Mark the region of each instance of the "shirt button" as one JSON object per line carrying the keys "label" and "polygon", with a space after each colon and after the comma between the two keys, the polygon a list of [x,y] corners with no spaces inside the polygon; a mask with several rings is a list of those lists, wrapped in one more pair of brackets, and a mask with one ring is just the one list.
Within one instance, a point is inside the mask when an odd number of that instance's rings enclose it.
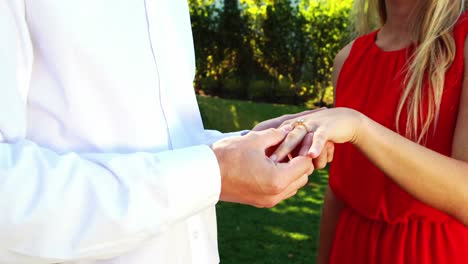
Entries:
{"label": "shirt button", "polygon": [[197,240],[199,237],[199,232],[197,231],[195,231],[192,233],[193,239]]}

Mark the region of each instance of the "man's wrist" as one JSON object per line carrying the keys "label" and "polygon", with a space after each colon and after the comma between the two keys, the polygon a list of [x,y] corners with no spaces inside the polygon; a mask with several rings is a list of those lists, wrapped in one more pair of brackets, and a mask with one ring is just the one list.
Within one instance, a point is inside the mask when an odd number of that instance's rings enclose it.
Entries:
{"label": "man's wrist", "polygon": [[217,160],[218,165],[221,178],[221,182],[222,182],[224,171],[224,159],[225,151],[223,147],[222,146],[223,142],[222,141],[224,140],[222,140],[214,143],[210,146]]}

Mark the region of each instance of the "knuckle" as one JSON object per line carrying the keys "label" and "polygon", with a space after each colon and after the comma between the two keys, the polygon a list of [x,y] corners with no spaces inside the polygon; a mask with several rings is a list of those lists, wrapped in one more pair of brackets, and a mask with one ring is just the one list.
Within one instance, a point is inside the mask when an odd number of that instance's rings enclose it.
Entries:
{"label": "knuckle", "polygon": [[270,177],[269,179],[270,181],[272,177],[273,179],[277,178],[279,173],[277,167],[275,166],[269,166],[262,169],[264,170],[262,171],[266,172],[264,173]]}
{"label": "knuckle", "polygon": [[271,194],[276,195],[281,193],[284,189],[284,185],[281,181],[277,180],[272,180],[274,181],[271,181],[268,187],[268,192]]}
{"label": "knuckle", "polygon": [[317,167],[316,165],[317,169],[324,169],[326,166],[326,161],[322,160],[320,162],[319,160]]}
{"label": "knuckle", "polygon": [[264,206],[262,207],[268,208],[272,208],[276,206],[280,201],[275,197],[269,197],[264,200],[262,205]]}
{"label": "knuckle", "polygon": [[308,175],[305,175],[302,179],[302,187],[303,187],[308,184],[309,180],[309,179]]}
{"label": "knuckle", "polygon": [[286,141],[296,141],[301,138],[301,136],[296,128],[295,130],[291,131],[288,135],[286,139]]}
{"label": "knuckle", "polygon": [[259,136],[259,132],[257,131],[252,131],[245,136],[247,139],[247,137],[252,140],[254,140],[258,138]]}
{"label": "knuckle", "polygon": [[334,157],[334,153],[332,152],[328,154],[327,157],[327,161],[330,162],[332,161]]}
{"label": "knuckle", "polygon": [[314,140],[315,138],[315,140],[320,142],[324,142],[326,138],[326,136],[323,132],[319,131],[318,131],[316,132],[315,133]]}
{"label": "knuckle", "polygon": [[314,161],[314,165],[315,169],[319,170],[322,169],[321,163],[318,159]]}
{"label": "knuckle", "polygon": [[325,136],[323,131],[316,131],[315,134],[315,138],[318,139],[324,139],[324,135]]}
{"label": "knuckle", "polygon": [[326,154],[324,154],[319,160],[319,165],[320,169],[322,169],[326,167],[328,159],[328,155]]}
{"label": "knuckle", "polygon": [[264,204],[260,201],[256,201],[256,202],[251,203],[251,205],[257,208],[265,208]]}
{"label": "knuckle", "polygon": [[270,189],[270,193],[274,195],[277,195],[279,194],[283,191],[284,187],[283,189],[282,185],[278,184],[274,184],[276,185],[272,185]]}
{"label": "knuckle", "polygon": [[252,197],[252,199],[246,202],[248,204],[257,208],[265,208],[265,200],[266,200],[265,196],[263,196],[257,195],[259,196]]}
{"label": "knuckle", "polygon": [[283,122],[282,122],[280,126],[281,127],[285,126],[290,124],[290,121],[288,120]]}
{"label": "knuckle", "polygon": [[274,128],[269,128],[265,130],[266,134],[268,134],[275,135],[275,136],[279,134],[280,133],[278,129]]}

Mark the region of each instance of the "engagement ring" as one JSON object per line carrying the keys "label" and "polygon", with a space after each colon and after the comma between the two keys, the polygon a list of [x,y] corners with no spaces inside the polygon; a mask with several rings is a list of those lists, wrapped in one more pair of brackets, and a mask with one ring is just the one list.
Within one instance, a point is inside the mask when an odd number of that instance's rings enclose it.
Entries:
{"label": "engagement ring", "polygon": [[309,130],[306,124],[305,125],[305,120],[301,118],[297,119],[293,126],[295,129],[297,126],[301,126],[304,127],[307,132],[309,132]]}

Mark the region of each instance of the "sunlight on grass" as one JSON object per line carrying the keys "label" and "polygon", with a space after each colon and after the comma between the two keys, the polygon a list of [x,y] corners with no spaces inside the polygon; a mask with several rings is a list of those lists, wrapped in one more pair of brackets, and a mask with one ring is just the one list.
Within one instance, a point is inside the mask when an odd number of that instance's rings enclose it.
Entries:
{"label": "sunlight on grass", "polygon": [[294,213],[307,214],[314,215],[319,214],[319,212],[310,208],[305,206],[301,207],[297,206],[288,206],[282,207],[278,206],[270,209],[272,212],[282,214]]}
{"label": "sunlight on grass", "polygon": [[314,198],[315,197],[307,197],[303,198],[304,203],[305,202],[308,202],[319,205],[323,203],[323,200]]}
{"label": "sunlight on grass", "polygon": [[311,237],[305,234],[293,232],[289,232],[277,227],[267,226],[264,228],[269,231],[273,234],[282,237],[284,237],[299,241],[303,240],[307,240]]}
{"label": "sunlight on grass", "polygon": [[280,116],[286,114],[296,113],[306,110],[306,108],[302,107],[286,105],[276,105],[261,103],[254,103],[246,101],[231,100],[199,96],[197,99],[200,107],[200,111],[204,122],[204,127],[207,129],[215,129],[224,132],[229,132],[246,129],[250,129],[262,121]]}
{"label": "sunlight on grass", "polygon": [[239,118],[237,112],[236,107],[235,105],[231,105],[230,109],[231,115],[232,113],[233,121],[232,119],[235,128],[238,129],[240,129]]}

